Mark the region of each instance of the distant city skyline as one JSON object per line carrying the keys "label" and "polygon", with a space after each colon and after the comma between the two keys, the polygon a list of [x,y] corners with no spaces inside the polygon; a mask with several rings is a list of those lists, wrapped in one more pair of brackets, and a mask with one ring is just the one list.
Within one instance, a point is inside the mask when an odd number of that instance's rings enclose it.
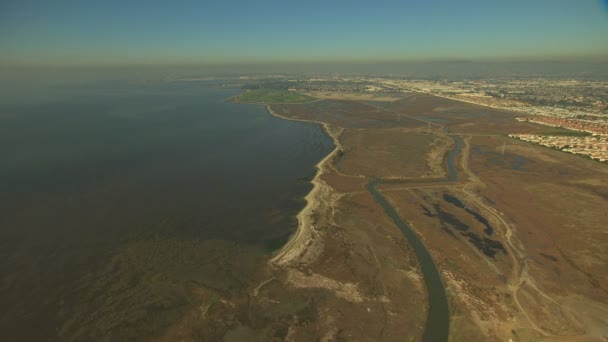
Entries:
{"label": "distant city skyline", "polygon": [[258,2],[234,0],[218,2],[177,1],[164,3],[159,1],[105,2],[81,1],[7,1],[0,6],[0,64],[9,65],[136,64],[195,64],[321,62],[352,61],[451,60],[527,60],[550,59],[582,60],[586,59],[603,60],[608,56],[608,8],[605,1],[588,0],[576,1],[483,1],[479,0],[457,1],[436,0],[420,2],[404,1],[314,1],[302,2],[272,1]]}

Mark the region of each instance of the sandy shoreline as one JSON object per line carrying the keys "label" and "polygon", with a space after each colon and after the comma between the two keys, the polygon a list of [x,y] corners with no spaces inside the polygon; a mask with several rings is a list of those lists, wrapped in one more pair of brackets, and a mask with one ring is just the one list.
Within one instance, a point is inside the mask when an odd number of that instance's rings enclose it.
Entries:
{"label": "sandy shoreline", "polygon": [[296,262],[299,263],[308,263],[316,258],[322,250],[323,242],[320,238],[321,233],[315,226],[316,223],[313,215],[317,214],[321,214],[325,211],[331,211],[333,204],[339,196],[334,193],[333,189],[320,179],[320,178],[330,166],[331,161],[341,149],[338,137],[340,132],[328,124],[321,122],[309,120],[288,118],[273,111],[270,105],[266,105],[266,109],[271,115],[287,120],[321,124],[328,136],[332,138],[335,147],[329,154],[316,164],[317,171],[314,177],[311,181],[313,188],[305,197],[306,205],[297,215],[298,221],[298,228],[288,241],[270,260],[271,264],[282,266]]}

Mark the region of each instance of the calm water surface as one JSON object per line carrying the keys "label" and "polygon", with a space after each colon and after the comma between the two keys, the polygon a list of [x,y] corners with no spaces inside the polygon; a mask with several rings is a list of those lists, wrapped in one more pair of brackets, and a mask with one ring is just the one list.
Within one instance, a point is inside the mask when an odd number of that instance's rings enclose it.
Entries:
{"label": "calm water surface", "polygon": [[309,180],[315,173],[314,165],[332,149],[331,141],[317,125],[298,123],[271,117],[262,106],[227,103],[222,100],[238,93],[238,89],[223,89],[212,83],[182,83],[148,84],[123,82],[85,83],[51,83],[34,86],[3,82],[0,87],[0,187],[0,329],[8,340],[37,340],[115,338],[140,338],[159,334],[194,306],[199,305],[202,292],[223,296],[238,296],[256,277],[256,270],[266,259],[269,252],[283,244],[296,227],[295,215],[304,205],[302,198],[310,189]]}

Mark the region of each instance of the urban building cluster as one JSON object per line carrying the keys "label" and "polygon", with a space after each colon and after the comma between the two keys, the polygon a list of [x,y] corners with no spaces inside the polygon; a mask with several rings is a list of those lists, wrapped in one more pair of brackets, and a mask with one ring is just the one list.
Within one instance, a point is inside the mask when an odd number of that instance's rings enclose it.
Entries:
{"label": "urban building cluster", "polygon": [[456,100],[531,115],[568,118],[593,117],[608,121],[608,81],[592,79],[519,78],[493,78],[462,80],[432,80],[374,76],[319,75],[304,77],[291,77],[285,76],[271,78],[267,76],[257,79],[263,81],[266,87],[277,87],[306,92],[314,91],[344,93],[362,93],[401,94],[413,91],[425,93]]}
{"label": "urban building cluster", "polygon": [[608,82],[588,79],[584,80],[569,79],[563,80],[536,78],[524,79],[518,78],[516,79],[489,79],[462,81],[440,80],[410,80],[388,79],[375,79],[378,83],[396,86],[401,89],[419,91],[467,102],[509,110],[515,110],[529,114],[566,117],[584,115],[608,116],[608,100],[607,96]]}
{"label": "urban building cluster", "polygon": [[561,127],[577,131],[588,132],[592,134],[604,135],[608,135],[608,123],[603,121],[594,120],[572,119],[552,117],[528,117],[524,118],[517,118],[518,121],[526,121],[554,127]]}
{"label": "urban building cluster", "polygon": [[604,135],[580,136],[553,136],[530,134],[510,134],[509,137],[515,138],[521,140],[538,144],[544,146],[575,154],[583,155],[602,162],[608,162],[608,136]]}

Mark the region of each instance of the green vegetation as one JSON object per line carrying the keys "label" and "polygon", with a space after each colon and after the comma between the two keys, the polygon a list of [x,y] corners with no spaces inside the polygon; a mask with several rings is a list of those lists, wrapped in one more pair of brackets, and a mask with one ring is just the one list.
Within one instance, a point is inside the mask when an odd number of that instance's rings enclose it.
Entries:
{"label": "green vegetation", "polygon": [[551,136],[589,136],[592,134],[588,132],[569,130],[571,129],[560,128],[556,128],[551,130],[540,132],[540,135]]}
{"label": "green vegetation", "polygon": [[300,103],[309,102],[315,100],[315,98],[301,94],[292,91],[284,90],[278,90],[262,88],[260,89],[254,89],[246,90],[244,93],[237,97],[237,100],[241,102],[270,103]]}

